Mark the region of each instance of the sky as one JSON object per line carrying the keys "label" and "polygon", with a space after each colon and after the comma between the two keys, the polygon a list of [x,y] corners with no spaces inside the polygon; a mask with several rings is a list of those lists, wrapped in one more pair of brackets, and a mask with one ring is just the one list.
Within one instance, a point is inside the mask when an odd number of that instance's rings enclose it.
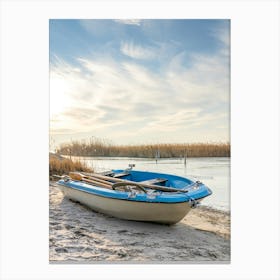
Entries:
{"label": "sky", "polygon": [[230,137],[229,133],[230,119],[230,20],[205,20],[171,19],[155,20],[151,19],[79,20],[67,20],[53,19],[49,21],[50,67],[50,135],[52,144],[56,146],[68,141],[95,138],[108,140],[112,143],[121,145],[134,144],[214,142],[228,142]]}

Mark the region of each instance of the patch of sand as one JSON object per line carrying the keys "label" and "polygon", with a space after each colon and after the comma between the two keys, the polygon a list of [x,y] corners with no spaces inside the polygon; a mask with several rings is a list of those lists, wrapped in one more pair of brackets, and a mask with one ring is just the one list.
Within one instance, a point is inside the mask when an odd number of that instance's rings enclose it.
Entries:
{"label": "patch of sand", "polygon": [[205,231],[212,232],[218,235],[223,237],[228,240],[230,239],[230,216],[229,212],[226,212],[217,210],[203,206],[202,206],[192,209],[189,213],[181,222],[194,228]]}
{"label": "patch of sand", "polygon": [[75,203],[63,197],[63,195],[57,187],[50,186],[49,235],[49,259],[51,263],[63,262],[72,263],[119,262],[148,263],[152,262],[159,263],[173,262],[180,263],[195,262],[195,263],[208,261],[213,262],[220,261],[230,262],[230,217],[228,213],[202,207],[194,209],[180,222],[171,226],[149,223],[122,220],[97,213],[78,203]]}

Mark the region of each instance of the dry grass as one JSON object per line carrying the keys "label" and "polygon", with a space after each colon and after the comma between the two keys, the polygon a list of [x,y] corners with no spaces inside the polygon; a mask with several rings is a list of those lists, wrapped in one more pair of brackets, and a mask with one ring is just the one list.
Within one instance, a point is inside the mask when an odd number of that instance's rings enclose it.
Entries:
{"label": "dry grass", "polygon": [[74,141],[61,145],[58,151],[60,154],[78,156],[100,156],[123,157],[138,157],[153,158],[159,153],[161,158],[183,157],[187,154],[187,157],[230,157],[230,143],[213,143],[169,144],[136,145],[115,145],[108,143],[104,141],[98,140],[92,141],[92,140],[88,142],[84,141]]}
{"label": "dry grass", "polygon": [[77,171],[92,172],[92,170],[84,165],[82,162],[78,161],[71,161],[73,160],[63,158],[56,155],[50,154],[49,163],[49,175],[51,176],[55,174],[56,175],[60,175],[67,174],[72,171]]}

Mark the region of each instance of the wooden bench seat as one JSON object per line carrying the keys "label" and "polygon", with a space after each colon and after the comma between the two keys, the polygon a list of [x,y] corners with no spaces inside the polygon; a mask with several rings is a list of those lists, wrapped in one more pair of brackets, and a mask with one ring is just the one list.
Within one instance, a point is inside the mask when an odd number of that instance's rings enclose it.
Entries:
{"label": "wooden bench seat", "polygon": [[127,172],[119,173],[115,173],[111,171],[107,171],[99,173],[101,175],[110,177],[119,178],[125,177],[126,176],[131,174]]}
{"label": "wooden bench seat", "polygon": [[126,172],[124,173],[116,173],[111,177],[117,178],[121,178],[126,176],[131,174]]}
{"label": "wooden bench seat", "polygon": [[168,179],[160,178],[153,178],[155,179],[151,179],[139,182],[139,183],[150,184],[148,185],[158,184],[162,184],[166,182],[167,180]]}

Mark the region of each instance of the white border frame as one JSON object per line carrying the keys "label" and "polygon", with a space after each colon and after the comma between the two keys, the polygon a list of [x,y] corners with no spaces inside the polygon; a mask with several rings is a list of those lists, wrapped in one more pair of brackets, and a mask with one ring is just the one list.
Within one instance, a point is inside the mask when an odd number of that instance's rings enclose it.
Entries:
{"label": "white border frame", "polygon": [[[134,279],[270,279],[279,279],[279,220],[279,65],[279,1],[273,1],[110,1],[7,1],[1,1],[1,194],[1,279]],[[48,54],[48,19],[53,18],[224,18],[231,19],[231,100],[232,190],[231,198],[232,220],[232,249],[231,264],[227,265],[181,265],[57,265],[49,264],[48,257],[48,132],[49,112],[48,71],[49,67]]]}

